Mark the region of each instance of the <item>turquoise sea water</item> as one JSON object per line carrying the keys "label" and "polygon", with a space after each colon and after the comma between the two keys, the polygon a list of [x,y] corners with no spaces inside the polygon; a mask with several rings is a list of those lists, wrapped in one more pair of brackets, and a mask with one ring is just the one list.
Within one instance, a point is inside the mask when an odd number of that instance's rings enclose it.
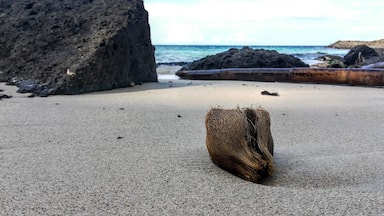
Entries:
{"label": "turquoise sea water", "polygon": [[[242,46],[226,46],[206,45],[208,46],[200,45],[155,45],[155,53],[156,63],[160,64],[163,63],[186,62],[191,62],[207,56],[208,55],[212,55],[229,50],[231,48],[242,48]],[[339,49],[329,48],[325,46],[249,46],[250,48],[257,49],[275,50],[280,53],[292,55],[299,58],[306,63],[310,65],[318,62],[315,58],[328,54],[333,55],[344,56],[350,50],[343,49]]]}

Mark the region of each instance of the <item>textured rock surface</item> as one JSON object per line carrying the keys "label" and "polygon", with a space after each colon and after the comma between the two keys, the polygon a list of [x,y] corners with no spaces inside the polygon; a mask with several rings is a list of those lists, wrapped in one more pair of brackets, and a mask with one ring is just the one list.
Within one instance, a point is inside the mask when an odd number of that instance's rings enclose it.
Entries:
{"label": "textured rock surface", "polygon": [[316,68],[345,68],[346,66],[343,62],[343,57],[332,55],[325,55],[317,58],[316,60],[319,60],[320,62],[316,64],[312,65],[311,66],[311,67]]}
{"label": "textured rock surface", "polygon": [[344,57],[344,63],[348,66],[354,66],[359,67],[362,65],[367,64],[371,64],[377,62],[379,62],[381,58],[380,57],[378,53],[373,49],[365,45],[360,45],[351,49]]}
{"label": "textured rock surface", "polygon": [[384,54],[383,49],[373,49],[365,45],[358,45],[360,46],[353,47],[343,58],[338,56],[327,55],[319,57],[317,60],[321,61],[321,62],[310,67],[317,68],[361,68],[359,67],[368,68],[381,68],[380,64],[376,64],[384,61]]}
{"label": "textured rock surface", "polygon": [[[69,0],[56,1],[52,0],[20,0],[6,1],[0,0],[0,81],[18,84],[22,89],[26,88],[38,95],[61,94],[75,94],[130,86],[144,82],[157,81],[156,68],[154,57],[154,48],[151,43],[148,21],[148,15],[144,8],[142,0],[79,0],[75,1]],[[19,82],[24,80],[24,84]]]}
{"label": "textured rock surface", "polygon": [[208,56],[199,60],[195,61],[188,65],[183,67],[181,70],[206,70],[211,69],[234,68],[279,68],[302,67],[308,67],[308,65],[303,62],[299,59],[293,56],[284,54],[279,54],[278,52],[269,50],[257,49],[255,50],[248,47],[244,47],[241,49],[237,49],[233,48],[227,51],[214,55]]}

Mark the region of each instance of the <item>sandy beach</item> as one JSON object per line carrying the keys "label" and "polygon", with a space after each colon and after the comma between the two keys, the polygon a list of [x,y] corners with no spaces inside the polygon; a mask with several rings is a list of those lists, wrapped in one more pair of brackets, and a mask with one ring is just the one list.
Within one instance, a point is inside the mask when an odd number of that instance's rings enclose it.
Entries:
{"label": "sandy beach", "polygon": [[[47,98],[27,98],[28,94],[17,94],[15,87],[0,84],[0,89],[14,98],[0,100],[0,215],[382,215],[384,211],[384,89],[346,86],[282,83],[271,83],[236,81],[205,81],[160,79],[158,83],[148,83],[130,88],[72,96],[51,96]],[[272,122],[271,130],[275,143],[275,174],[263,184],[248,182],[217,167],[211,162],[205,144],[204,116],[211,107],[231,108],[260,106],[269,111]],[[264,90],[280,93],[278,97],[261,95]]]}

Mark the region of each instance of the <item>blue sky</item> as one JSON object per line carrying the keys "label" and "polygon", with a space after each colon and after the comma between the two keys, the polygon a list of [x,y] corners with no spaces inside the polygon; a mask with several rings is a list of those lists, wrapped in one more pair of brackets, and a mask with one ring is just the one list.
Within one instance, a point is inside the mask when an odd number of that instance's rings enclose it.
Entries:
{"label": "blue sky", "polygon": [[149,20],[153,45],[172,44],[233,45],[327,45],[338,40],[374,40],[384,38],[384,30],[383,26],[384,16],[384,0],[378,0],[270,0],[144,0],[145,7],[149,13]]}

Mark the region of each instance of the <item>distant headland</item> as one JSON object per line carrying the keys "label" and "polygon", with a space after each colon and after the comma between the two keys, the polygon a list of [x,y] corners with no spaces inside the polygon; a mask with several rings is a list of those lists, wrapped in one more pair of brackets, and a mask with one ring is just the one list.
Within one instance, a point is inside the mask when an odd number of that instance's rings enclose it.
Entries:
{"label": "distant headland", "polygon": [[375,49],[384,48],[384,39],[380,39],[380,40],[367,41],[349,40],[340,40],[336,42],[329,45],[328,46],[328,47],[342,49],[350,49],[356,46],[361,45],[365,45]]}

